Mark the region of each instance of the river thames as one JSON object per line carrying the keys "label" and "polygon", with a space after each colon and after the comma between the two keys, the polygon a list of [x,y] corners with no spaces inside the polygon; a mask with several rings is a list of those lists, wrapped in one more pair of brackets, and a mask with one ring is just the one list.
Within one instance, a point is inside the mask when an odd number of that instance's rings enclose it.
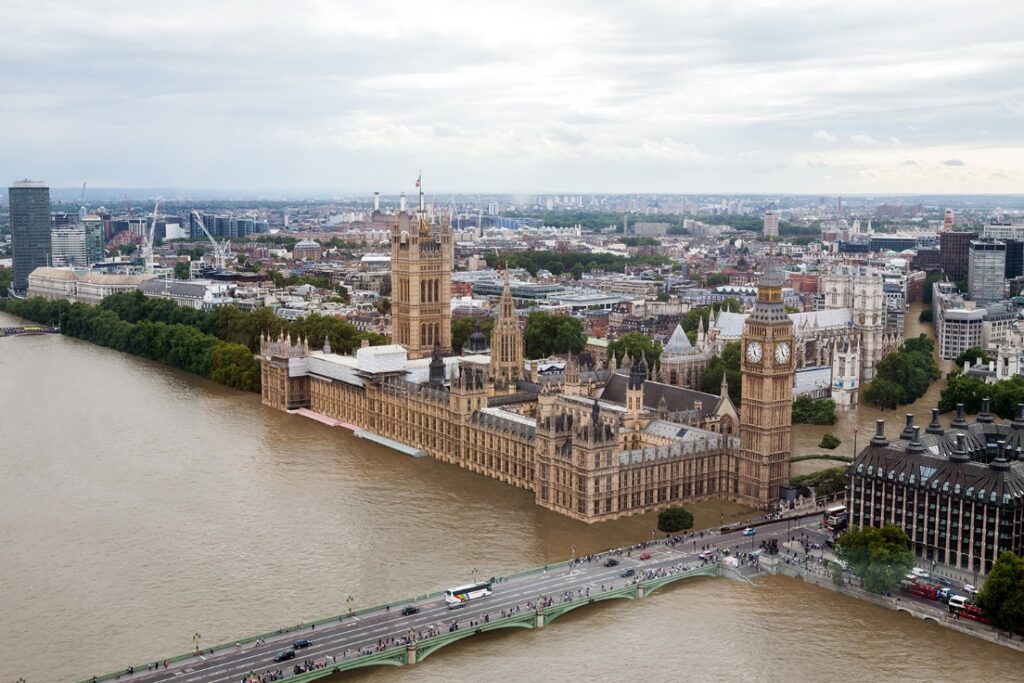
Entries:
{"label": "river thames", "polygon": [[[464,582],[473,575],[488,576],[566,559],[573,544],[579,554],[649,538],[653,515],[589,527],[535,507],[531,494],[432,460],[409,458],[308,420],[262,407],[257,395],[236,392],[169,368],[72,339],[53,335],[0,339],[0,634],[0,680],[69,681],[190,650],[196,632],[205,646],[346,610],[349,596],[356,608]],[[1024,655],[792,580],[772,577],[754,588],[722,579],[683,583],[641,602],[603,605],[577,611],[540,631],[497,633],[450,647],[418,667],[367,671],[346,676],[357,681],[709,680],[1003,680],[1019,678]],[[709,526],[738,512],[725,504],[701,507],[697,521]],[[0,313],[0,323],[16,322]]]}

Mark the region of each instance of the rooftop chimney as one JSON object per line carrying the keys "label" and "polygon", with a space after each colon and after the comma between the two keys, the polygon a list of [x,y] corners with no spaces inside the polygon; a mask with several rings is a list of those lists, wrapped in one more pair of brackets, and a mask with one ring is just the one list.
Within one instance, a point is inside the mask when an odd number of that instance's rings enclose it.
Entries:
{"label": "rooftop chimney", "polygon": [[964,433],[958,432],[956,435],[956,445],[953,453],[950,457],[950,460],[955,463],[961,464],[969,462],[971,459],[969,454],[966,449]]}
{"label": "rooftop chimney", "polygon": [[905,413],[905,426],[900,435],[900,439],[910,440],[913,436],[913,431],[914,427],[913,425],[914,417],[913,413]]}
{"label": "rooftop chimney", "polygon": [[871,446],[879,446],[883,447],[888,445],[888,441],[884,434],[884,428],[885,422],[881,418],[876,421],[876,431],[870,442]]}
{"label": "rooftop chimney", "polygon": [[977,423],[992,423],[993,419],[990,413],[990,399],[987,397],[982,399],[982,408],[977,418]]}
{"label": "rooftop chimney", "polygon": [[907,452],[917,454],[924,453],[926,450],[923,444],[920,440],[920,427],[915,425],[912,429],[912,439],[907,449]]}
{"label": "rooftop chimney", "polygon": [[951,423],[951,428],[962,429],[967,429],[969,426],[965,419],[964,410],[964,404],[959,402],[956,406],[956,414],[955,418]]}
{"label": "rooftop chimney", "polygon": [[373,209],[375,212],[379,212],[380,208],[380,192],[374,192]]}

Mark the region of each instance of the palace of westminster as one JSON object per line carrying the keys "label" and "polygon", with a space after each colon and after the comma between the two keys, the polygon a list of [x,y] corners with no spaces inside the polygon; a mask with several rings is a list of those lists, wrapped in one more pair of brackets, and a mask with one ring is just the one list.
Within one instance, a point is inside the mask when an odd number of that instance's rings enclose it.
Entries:
{"label": "palace of westminster", "polygon": [[794,326],[783,305],[781,281],[768,274],[759,285],[757,302],[742,326],[742,415],[731,402],[724,385],[719,396],[653,380],[660,376],[643,362],[583,368],[571,354],[562,373],[540,375],[536,362],[524,362],[523,336],[516,314],[507,275],[490,341],[477,331],[457,356],[451,348],[450,282],[453,262],[451,229],[447,219],[429,220],[422,210],[374,216],[391,224],[393,345],[360,347],[353,356],[333,354],[327,341],[322,350],[311,350],[304,340],[264,338],[260,350],[263,404],[295,412],[411,454],[427,455],[531,491],[538,505],[585,522],[603,521],[703,499],[728,499],[762,509],[774,504],[789,481],[792,394],[794,377]]}

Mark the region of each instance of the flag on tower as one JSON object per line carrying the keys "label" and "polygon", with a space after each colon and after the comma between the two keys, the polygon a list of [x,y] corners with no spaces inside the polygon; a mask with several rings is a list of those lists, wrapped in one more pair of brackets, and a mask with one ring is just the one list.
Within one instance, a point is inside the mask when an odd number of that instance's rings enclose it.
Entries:
{"label": "flag on tower", "polygon": [[421,185],[422,172],[420,171],[419,175],[416,182],[416,187],[420,189]]}

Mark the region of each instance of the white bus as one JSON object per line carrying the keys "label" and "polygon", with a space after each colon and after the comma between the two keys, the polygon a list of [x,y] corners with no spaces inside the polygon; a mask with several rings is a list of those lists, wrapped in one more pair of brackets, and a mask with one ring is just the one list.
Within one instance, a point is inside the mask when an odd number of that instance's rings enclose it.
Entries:
{"label": "white bus", "polygon": [[824,525],[826,529],[835,533],[843,530],[847,527],[848,515],[847,507],[844,505],[838,505],[826,509],[823,518]]}
{"label": "white bus", "polygon": [[449,609],[455,609],[463,606],[468,601],[474,599],[488,596],[492,594],[492,584],[489,582],[478,583],[450,589],[446,590],[444,597]]}

